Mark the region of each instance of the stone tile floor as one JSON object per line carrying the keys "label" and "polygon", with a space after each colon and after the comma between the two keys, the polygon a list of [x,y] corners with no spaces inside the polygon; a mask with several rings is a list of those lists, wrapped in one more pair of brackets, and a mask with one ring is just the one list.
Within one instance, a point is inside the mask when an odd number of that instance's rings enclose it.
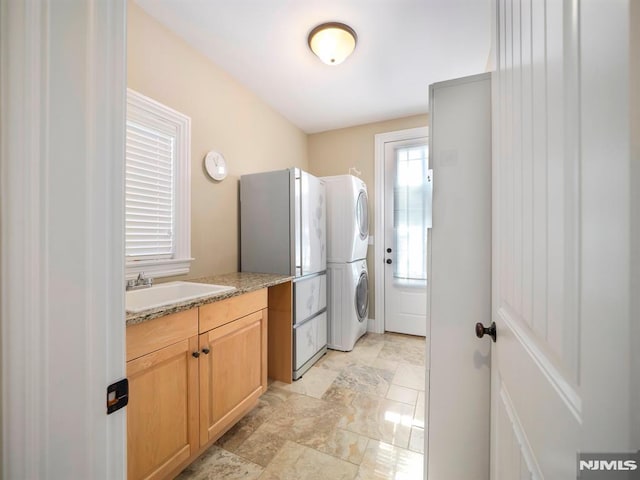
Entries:
{"label": "stone tile floor", "polygon": [[388,333],[382,335],[368,333],[358,341],[352,352],[330,351],[299,380],[290,385],[275,381],[261,398],[258,405],[179,476],[180,480],[224,480],[247,479],[274,480],[421,480],[423,476],[423,462],[425,394],[425,353],[426,343],[424,338]]}

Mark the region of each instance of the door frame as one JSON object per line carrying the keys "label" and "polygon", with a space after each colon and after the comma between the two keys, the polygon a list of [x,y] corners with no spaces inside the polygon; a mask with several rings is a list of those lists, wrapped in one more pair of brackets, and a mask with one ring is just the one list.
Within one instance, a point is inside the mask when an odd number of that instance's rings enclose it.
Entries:
{"label": "door frame", "polygon": [[374,246],[374,271],[375,317],[368,330],[377,333],[384,333],[385,329],[384,270],[384,238],[385,232],[384,228],[385,190],[384,174],[385,168],[384,156],[386,143],[422,137],[429,137],[429,127],[418,127],[407,129],[382,133],[375,135],[375,155],[374,178],[375,188],[374,192],[375,200],[374,213],[375,223]]}

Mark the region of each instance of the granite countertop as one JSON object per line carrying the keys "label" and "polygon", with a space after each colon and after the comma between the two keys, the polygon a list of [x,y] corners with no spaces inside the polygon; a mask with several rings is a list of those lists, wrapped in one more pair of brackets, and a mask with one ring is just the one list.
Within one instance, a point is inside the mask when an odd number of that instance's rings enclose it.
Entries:
{"label": "granite countertop", "polygon": [[261,273],[236,272],[186,280],[190,282],[222,285],[235,287],[235,290],[187,301],[150,309],[135,313],[126,312],[126,325],[128,326],[140,323],[163,316],[175,313],[218,301],[242,294],[276,285],[292,280],[293,277],[284,275]]}

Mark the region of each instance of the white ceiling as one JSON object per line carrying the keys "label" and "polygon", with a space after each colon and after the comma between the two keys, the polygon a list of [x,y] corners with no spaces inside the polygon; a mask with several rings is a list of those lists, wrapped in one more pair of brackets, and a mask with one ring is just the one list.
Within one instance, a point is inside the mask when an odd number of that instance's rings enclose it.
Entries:
{"label": "white ceiling", "polygon": [[[428,84],[485,71],[490,52],[491,34],[490,0],[135,0],[143,9],[172,30],[251,90],[305,132],[312,133],[427,112]],[[326,66],[310,52],[307,43],[308,32],[317,25],[327,21],[338,21],[350,25],[358,33],[358,43],[354,54],[339,66]]]}

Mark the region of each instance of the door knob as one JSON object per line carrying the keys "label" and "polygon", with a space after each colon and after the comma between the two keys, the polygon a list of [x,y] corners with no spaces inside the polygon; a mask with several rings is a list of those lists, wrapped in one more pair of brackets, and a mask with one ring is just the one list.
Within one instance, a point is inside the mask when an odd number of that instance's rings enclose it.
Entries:
{"label": "door knob", "polygon": [[392,260],[390,259],[386,259],[386,263],[388,264],[392,264]]}
{"label": "door knob", "polygon": [[491,336],[494,342],[496,342],[497,333],[496,332],[496,325],[493,321],[490,326],[486,327],[481,323],[476,323],[475,330],[477,338],[482,338],[485,334]]}
{"label": "door knob", "polygon": [[210,353],[210,349],[208,347],[204,347],[202,350],[202,353],[206,354],[205,355]]}
{"label": "door knob", "polygon": [[192,355],[194,358],[198,358],[200,355],[200,353],[198,351],[194,351],[193,353],[192,351]]}
{"label": "door knob", "polygon": [[391,253],[392,251],[392,249],[391,248],[387,248],[386,251],[387,253]]}

